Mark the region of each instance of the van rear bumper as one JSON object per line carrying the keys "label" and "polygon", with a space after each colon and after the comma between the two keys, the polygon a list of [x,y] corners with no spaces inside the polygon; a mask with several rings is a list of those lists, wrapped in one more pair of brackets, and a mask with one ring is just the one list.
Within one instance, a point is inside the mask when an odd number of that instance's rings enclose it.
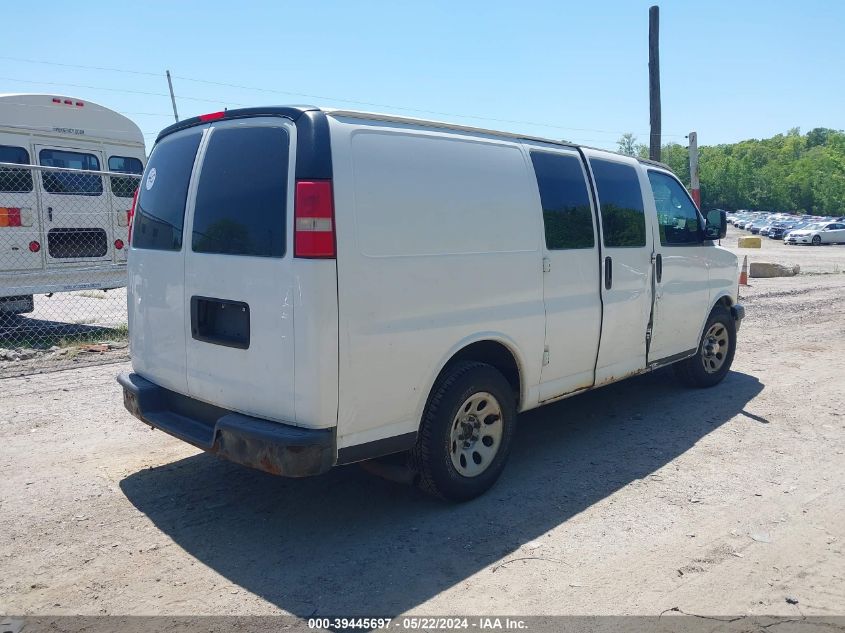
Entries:
{"label": "van rear bumper", "polygon": [[307,429],[236,413],[168,390],[134,373],[123,373],[116,378],[123,389],[125,406],[128,411],[147,424],[224,459],[273,474],[291,477],[302,477],[320,474],[330,469],[336,461],[336,442],[335,429]]}

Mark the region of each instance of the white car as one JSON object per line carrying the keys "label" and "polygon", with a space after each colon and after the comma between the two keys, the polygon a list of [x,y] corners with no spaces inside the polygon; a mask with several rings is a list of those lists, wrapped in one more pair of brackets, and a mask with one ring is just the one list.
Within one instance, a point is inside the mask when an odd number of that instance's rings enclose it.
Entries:
{"label": "white car", "polygon": [[784,242],[788,244],[809,244],[817,246],[823,244],[845,243],[845,223],[841,222],[821,222],[796,230],[790,231],[784,238]]}
{"label": "white car", "polygon": [[180,122],[160,133],[143,177],[135,209],[129,259],[128,302],[133,373],[120,375],[126,408],[149,425],[234,462],[288,477],[314,475],[339,465],[406,451],[420,487],[445,499],[467,500],[489,489],[504,468],[517,426],[518,413],[670,364],[685,383],[705,388],[721,382],[731,366],[743,307],[737,304],[737,256],[715,244],[725,233],[724,210],[703,217],[678,179],[662,164],[552,140],[394,116],[289,106],[222,111]]}

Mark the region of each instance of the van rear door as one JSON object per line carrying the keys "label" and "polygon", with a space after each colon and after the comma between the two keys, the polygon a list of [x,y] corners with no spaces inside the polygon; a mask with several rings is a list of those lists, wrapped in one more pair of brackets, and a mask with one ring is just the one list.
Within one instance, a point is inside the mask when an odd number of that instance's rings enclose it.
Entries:
{"label": "van rear door", "polygon": [[188,394],[203,401],[266,419],[295,422],[294,395],[294,307],[295,277],[288,239],[294,200],[294,125],[284,117],[259,117],[216,121],[207,131],[202,145],[192,194],[189,198],[184,265],[184,319]]}
{"label": "van rear door", "polygon": [[128,261],[128,321],[133,368],[140,375],[164,387],[183,394],[187,393],[185,323],[184,227],[185,211],[195,163],[205,127],[193,127],[168,135],[155,145],[140,185],[132,226],[131,249]]}

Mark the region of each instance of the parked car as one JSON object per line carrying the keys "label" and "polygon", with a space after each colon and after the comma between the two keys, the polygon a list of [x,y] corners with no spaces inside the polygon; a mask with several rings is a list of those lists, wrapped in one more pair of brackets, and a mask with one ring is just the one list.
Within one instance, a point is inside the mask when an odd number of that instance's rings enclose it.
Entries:
{"label": "parked car", "polygon": [[845,223],[835,222],[820,222],[806,227],[802,229],[790,231],[784,241],[789,244],[811,244],[817,246],[822,244],[845,243]]}
{"label": "parked car", "polygon": [[293,107],[236,109],[188,119],[162,130],[151,153],[134,211],[128,275],[129,326],[133,372],[119,376],[127,409],[148,424],[231,461],[280,475],[303,476],[392,453],[407,452],[421,488],[446,499],[465,500],[487,491],[504,468],[516,429],[517,413],[669,364],[688,385],[707,387],[720,383],[731,366],[743,307],[737,304],[737,257],[715,243],[726,234],[724,211],[702,216],[679,180],[662,164],[566,143],[402,117]]}
{"label": "parked car", "polygon": [[768,237],[772,239],[783,239],[788,232],[792,230],[797,230],[808,224],[803,222],[781,222],[773,225],[768,232]]}
{"label": "parked car", "polygon": [[759,219],[756,220],[746,227],[752,234],[759,234],[760,230],[766,225],[767,219]]}

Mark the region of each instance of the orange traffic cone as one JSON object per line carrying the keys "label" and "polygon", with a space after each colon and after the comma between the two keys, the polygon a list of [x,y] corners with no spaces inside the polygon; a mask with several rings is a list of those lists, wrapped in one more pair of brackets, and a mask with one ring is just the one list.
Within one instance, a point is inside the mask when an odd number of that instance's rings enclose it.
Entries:
{"label": "orange traffic cone", "polygon": [[748,267],[747,254],[744,258],[739,278],[739,285],[744,286],[748,286]]}

